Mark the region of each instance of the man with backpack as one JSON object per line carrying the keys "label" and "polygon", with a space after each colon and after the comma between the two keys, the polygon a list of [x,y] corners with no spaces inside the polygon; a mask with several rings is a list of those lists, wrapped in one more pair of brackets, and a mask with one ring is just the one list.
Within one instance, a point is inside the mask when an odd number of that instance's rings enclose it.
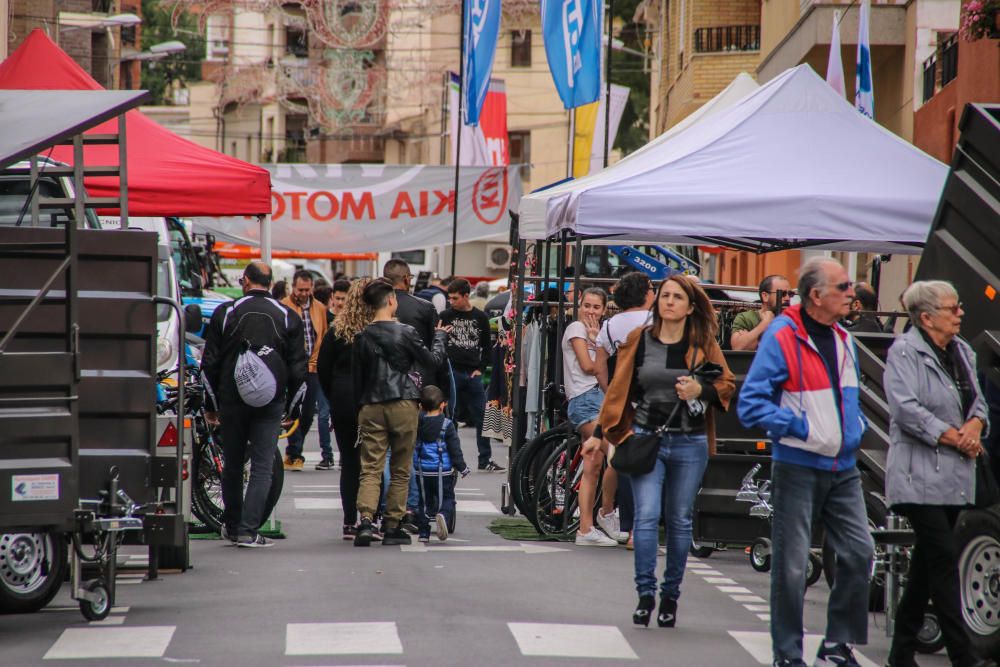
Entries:
{"label": "man with backpack", "polygon": [[410,537],[400,526],[405,513],[417,427],[421,380],[417,368],[438,367],[446,359],[445,344],[448,329],[440,328],[435,332],[431,351],[426,348],[415,328],[396,321],[397,297],[391,281],[381,278],[370,282],[363,290],[362,300],[375,311],[373,320],[355,339],[352,369],[355,398],[360,407],[358,416],[361,469],[358,509],[361,518],[354,542],[355,546],[369,546],[373,538],[373,521],[379,502],[381,483],[387,452],[391,452],[391,476],[383,525],[383,545],[410,544]]}
{"label": "man with backpack", "polygon": [[[269,289],[272,279],[271,269],[265,262],[255,261],[248,265],[240,282],[245,296],[216,308],[208,327],[202,363],[202,374],[206,397],[206,419],[211,426],[221,425],[221,438],[225,459],[222,484],[224,511],[223,537],[240,547],[270,547],[273,543],[259,534],[273,473],[274,453],[282,424],[290,423],[300,411],[306,392],[307,365],[301,318],[271,296]],[[244,499],[243,486],[244,461],[251,461],[251,472]]]}
{"label": "man with backpack", "polygon": [[422,542],[429,542],[431,518],[435,523],[435,533],[439,540],[445,541],[449,534],[449,526],[453,524],[456,506],[455,475],[460,473],[463,478],[470,473],[463,456],[460,442],[454,423],[444,415],[448,404],[442,391],[437,386],[429,385],[422,389],[420,402],[422,411],[419,418],[417,440],[414,456],[414,467],[418,479],[420,503],[418,514],[418,539]]}

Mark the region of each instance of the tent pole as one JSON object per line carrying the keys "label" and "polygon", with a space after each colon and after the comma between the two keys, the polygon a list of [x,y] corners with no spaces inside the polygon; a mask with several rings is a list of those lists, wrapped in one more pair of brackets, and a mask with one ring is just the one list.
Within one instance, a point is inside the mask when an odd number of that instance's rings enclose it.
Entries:
{"label": "tent pole", "polygon": [[270,266],[272,260],[272,247],[271,234],[270,215],[260,215],[258,218],[260,226],[261,252],[261,259]]}
{"label": "tent pole", "polygon": [[614,15],[614,0],[609,0],[608,11],[608,41],[606,53],[606,70],[605,113],[605,129],[603,163],[603,167],[607,169],[609,162],[610,140],[610,111],[612,56],[613,25]]}

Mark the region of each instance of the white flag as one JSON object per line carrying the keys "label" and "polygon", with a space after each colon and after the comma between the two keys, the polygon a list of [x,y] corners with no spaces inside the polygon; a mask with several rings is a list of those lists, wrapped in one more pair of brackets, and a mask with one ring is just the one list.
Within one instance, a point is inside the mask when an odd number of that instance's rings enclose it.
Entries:
{"label": "white flag", "polygon": [[858,111],[869,118],[874,119],[874,107],[872,73],[869,34],[870,0],[862,0],[860,7],[859,32],[858,40],[856,82],[855,105]]}
{"label": "white flag", "polygon": [[826,76],[826,81],[833,89],[837,91],[842,98],[846,98],[846,90],[843,69],[839,28],[841,17],[840,10],[835,10],[833,17],[833,24]]}

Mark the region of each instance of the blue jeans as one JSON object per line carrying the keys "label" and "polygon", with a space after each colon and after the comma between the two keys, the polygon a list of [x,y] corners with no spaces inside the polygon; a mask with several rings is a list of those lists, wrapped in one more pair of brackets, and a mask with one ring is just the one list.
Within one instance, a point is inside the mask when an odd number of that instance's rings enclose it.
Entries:
{"label": "blue jeans", "polygon": [[[674,600],[678,599],[692,537],[693,509],[708,459],[708,446],[705,434],[693,435],[677,433],[663,433],[654,470],[644,475],[630,477],[635,506],[633,528],[635,583],[639,596],[655,595],[657,580],[655,571],[657,556],[659,524],[662,510],[665,519],[667,553],[664,579],[660,587],[661,597]],[[636,433],[644,433],[643,429],[635,428]]]}
{"label": "blue jeans", "polygon": [[481,376],[473,377],[470,373],[453,368],[453,375],[455,386],[455,394],[458,404],[456,410],[472,422],[476,430],[478,454],[478,465],[483,468],[492,458],[490,439],[482,436],[482,429],[485,411],[486,396]]}
{"label": "blue jeans", "polygon": [[775,659],[802,659],[803,624],[802,619],[807,567],[814,523],[818,521],[825,530],[825,540],[837,554],[836,579],[828,600],[826,641],[861,645],[867,643],[867,619],[870,568],[874,547],[868,526],[859,471],[854,467],[839,471],[827,471],[786,463],[772,462],[772,559],[770,600],[772,645]]}
{"label": "blue jeans", "polygon": [[[411,469],[409,487],[406,505],[406,510],[414,510],[420,506],[419,491],[415,471]],[[391,478],[390,469],[391,454],[387,452],[385,468],[383,474],[383,481],[382,492],[380,500],[380,511],[384,512],[385,502],[389,487]]]}

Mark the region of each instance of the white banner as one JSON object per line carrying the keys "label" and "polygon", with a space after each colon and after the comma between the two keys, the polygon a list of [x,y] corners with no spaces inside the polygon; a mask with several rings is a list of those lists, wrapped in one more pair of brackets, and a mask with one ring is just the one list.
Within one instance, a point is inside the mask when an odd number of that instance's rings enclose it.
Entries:
{"label": "white banner", "polygon": [[[451,244],[454,205],[454,168],[446,166],[403,165],[350,165],[273,164],[261,165],[271,173],[273,213],[271,223],[273,249],[280,250],[343,253],[383,252]],[[516,170],[510,175],[507,167],[462,167],[458,201],[458,241],[490,240],[505,241],[509,238],[509,210],[516,211],[521,195],[521,182]],[[195,218],[195,232],[212,233],[220,240],[256,247],[260,245],[260,225],[255,217]]]}
{"label": "white banner", "polygon": [[[590,169],[589,173],[596,173],[604,168],[605,134],[605,103],[608,98],[606,90],[602,89],[596,121],[591,149]],[[609,151],[613,148],[619,126],[630,92],[630,88],[612,83],[610,95],[610,139],[608,143]]]}

